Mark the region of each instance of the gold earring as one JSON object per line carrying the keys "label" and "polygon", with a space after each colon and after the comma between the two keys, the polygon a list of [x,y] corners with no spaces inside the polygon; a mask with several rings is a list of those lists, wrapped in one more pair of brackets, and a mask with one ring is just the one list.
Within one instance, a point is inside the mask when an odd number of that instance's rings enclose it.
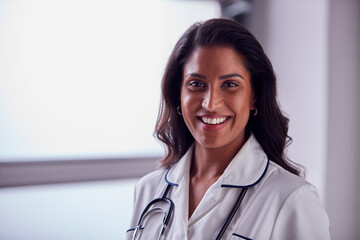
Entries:
{"label": "gold earring", "polygon": [[258,114],[258,111],[256,107],[254,108],[255,112],[251,115],[254,117]]}
{"label": "gold earring", "polygon": [[180,115],[182,115],[181,108],[180,104],[177,108],[177,113]]}

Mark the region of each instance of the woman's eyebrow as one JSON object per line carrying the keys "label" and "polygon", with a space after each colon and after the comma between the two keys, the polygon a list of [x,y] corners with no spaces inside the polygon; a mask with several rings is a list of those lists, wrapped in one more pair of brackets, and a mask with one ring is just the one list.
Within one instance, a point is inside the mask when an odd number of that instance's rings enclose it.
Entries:
{"label": "woman's eyebrow", "polygon": [[185,77],[191,76],[200,78],[206,80],[206,77],[203,75],[196,73],[188,73],[190,74],[186,74]]}
{"label": "woman's eyebrow", "polygon": [[230,73],[232,74],[223,75],[219,77],[219,80],[223,80],[229,78],[235,77],[239,77],[243,79],[244,79],[240,74],[234,73]]}

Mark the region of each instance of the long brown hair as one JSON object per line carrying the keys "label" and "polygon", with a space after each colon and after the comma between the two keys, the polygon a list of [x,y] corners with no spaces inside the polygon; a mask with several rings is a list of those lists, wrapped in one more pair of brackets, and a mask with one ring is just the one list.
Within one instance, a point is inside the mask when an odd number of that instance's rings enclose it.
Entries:
{"label": "long brown hair", "polygon": [[232,48],[240,55],[246,59],[246,67],[250,74],[252,88],[255,94],[256,100],[257,115],[250,118],[247,124],[246,129],[251,131],[255,136],[270,160],[278,164],[290,172],[299,175],[300,171],[295,164],[286,158],[284,151],[285,147],[292,141],[288,134],[288,124],[289,120],[281,112],[277,99],[276,78],[271,63],[256,38],[243,26],[231,20],[223,19],[213,19],[200,23],[195,23],[183,34],[176,44],[169,58],[162,80],[162,98],[155,130],[155,136],[166,145],[166,155],[162,162],[162,167],[169,168],[183,156],[194,140],[183,119],[177,112],[177,108],[180,104],[180,92],[183,75],[183,69],[187,60],[196,47],[220,46],[227,46]]}

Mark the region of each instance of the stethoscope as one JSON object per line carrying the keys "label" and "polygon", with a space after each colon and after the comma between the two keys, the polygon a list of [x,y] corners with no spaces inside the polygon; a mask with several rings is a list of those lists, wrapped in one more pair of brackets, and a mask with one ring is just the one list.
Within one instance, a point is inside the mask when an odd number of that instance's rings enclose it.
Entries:
{"label": "stethoscope", "polygon": [[[159,235],[157,239],[160,240],[164,235],[170,219],[173,213],[174,209],[174,204],[171,199],[166,197],[172,185],[168,184],[163,194],[160,198],[157,198],[148,203],[148,204],[143,211],[140,217],[137,225],[134,231],[133,235],[132,240],[135,240],[137,235],[140,230],[144,228],[143,223],[145,218],[151,213],[155,211],[160,211],[164,213],[164,216],[161,229]],[[239,207],[247,191],[248,187],[243,187],[234,205],[217,235],[215,240],[220,240],[223,236]],[[154,205],[160,203],[160,202],[165,203],[168,207],[166,212],[162,208],[154,207]]]}

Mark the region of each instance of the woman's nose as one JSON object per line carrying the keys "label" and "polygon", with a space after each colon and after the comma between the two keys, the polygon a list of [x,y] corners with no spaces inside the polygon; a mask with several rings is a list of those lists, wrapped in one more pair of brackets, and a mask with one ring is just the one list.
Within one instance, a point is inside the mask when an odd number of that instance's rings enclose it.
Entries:
{"label": "woman's nose", "polygon": [[223,101],[222,96],[218,89],[210,88],[209,88],[204,97],[202,103],[202,107],[211,112],[213,112],[215,111],[222,105]]}

